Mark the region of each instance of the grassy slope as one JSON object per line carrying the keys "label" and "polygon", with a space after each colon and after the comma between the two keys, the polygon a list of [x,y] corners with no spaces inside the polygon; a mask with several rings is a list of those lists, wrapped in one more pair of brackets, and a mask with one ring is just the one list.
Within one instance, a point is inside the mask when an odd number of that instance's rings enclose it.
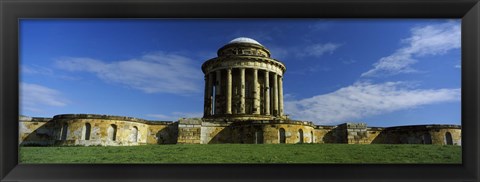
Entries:
{"label": "grassy slope", "polygon": [[23,163],[461,163],[461,146],[422,145],[385,145],[381,144],[367,145],[323,144],[268,145],[240,144],[215,144],[210,145],[154,145],[123,147],[20,147],[20,162]]}

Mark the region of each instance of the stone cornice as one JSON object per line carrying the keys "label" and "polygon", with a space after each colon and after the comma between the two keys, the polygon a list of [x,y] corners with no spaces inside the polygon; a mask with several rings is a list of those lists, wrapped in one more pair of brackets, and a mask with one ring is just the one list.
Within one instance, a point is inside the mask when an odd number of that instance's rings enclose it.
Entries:
{"label": "stone cornice", "polygon": [[218,48],[217,55],[220,56],[221,56],[222,51],[229,48],[250,48],[259,49],[266,52],[268,54],[267,57],[270,57],[271,55],[270,51],[264,47],[260,45],[248,43],[231,43],[224,46],[219,49]]}
{"label": "stone cornice", "polygon": [[202,68],[203,73],[208,73],[219,69],[232,68],[252,68],[257,69],[266,70],[277,73],[277,74],[282,75],[285,73],[286,69],[285,65],[281,62],[277,60],[271,58],[255,56],[250,56],[240,55],[242,56],[237,56],[221,57],[213,58],[203,63]]}

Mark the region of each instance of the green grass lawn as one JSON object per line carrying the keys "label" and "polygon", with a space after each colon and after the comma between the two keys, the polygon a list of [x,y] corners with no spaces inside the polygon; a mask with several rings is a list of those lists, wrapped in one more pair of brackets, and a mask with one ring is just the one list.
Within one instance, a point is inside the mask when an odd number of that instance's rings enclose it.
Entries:
{"label": "green grass lawn", "polygon": [[119,147],[102,147],[98,146],[92,147],[20,147],[20,163],[456,163],[461,164],[461,146],[424,145],[394,145],[382,144],[360,145],[334,144],[283,144],[285,145],[271,144],[258,145],[252,144],[217,144],[201,145],[198,144],[194,145],[154,145]]}

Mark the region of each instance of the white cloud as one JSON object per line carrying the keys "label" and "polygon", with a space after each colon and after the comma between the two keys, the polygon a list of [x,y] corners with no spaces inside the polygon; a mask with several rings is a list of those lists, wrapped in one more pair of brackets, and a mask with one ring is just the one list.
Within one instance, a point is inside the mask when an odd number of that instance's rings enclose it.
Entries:
{"label": "white cloud", "polygon": [[57,67],[68,71],[82,71],[94,73],[99,78],[105,81],[113,83],[118,83],[148,93],[167,93],[182,94],[199,93],[202,91],[201,86],[203,78],[202,74],[198,67],[194,65],[192,59],[178,55],[157,52],[147,54],[139,58],[129,60],[113,62],[106,62],[89,58],[63,58],[56,61]]}
{"label": "white cloud", "polygon": [[43,112],[42,108],[46,106],[50,106],[59,107],[66,106],[68,101],[62,96],[61,92],[41,85],[26,83],[22,82],[20,85],[20,107],[26,111],[34,112],[39,113]]}
{"label": "white cloud", "polygon": [[300,100],[288,101],[285,102],[285,109],[286,113],[291,115],[291,118],[303,120],[309,120],[319,124],[336,124],[361,118],[410,108],[414,108],[418,106],[450,101],[460,101],[460,89],[412,89],[410,84],[402,82],[388,82],[380,84],[374,84],[366,82],[358,82],[350,86],[342,88],[334,92]]}
{"label": "white cloud", "polygon": [[162,114],[148,114],[145,116],[157,119],[164,120],[171,119],[171,116],[169,116]]}
{"label": "white cloud", "polygon": [[267,47],[271,53],[271,57],[275,59],[281,60],[285,60],[290,55],[288,54],[292,54],[293,51],[289,51],[289,49],[284,48],[273,45]]}
{"label": "white cloud", "polygon": [[175,116],[178,116],[184,118],[196,118],[201,117],[203,116],[203,112],[175,112],[171,113]]}
{"label": "white cloud", "polygon": [[[273,58],[281,60],[288,59],[289,56],[300,58],[309,57],[315,57],[317,58],[323,56],[321,55],[329,54],[333,54],[337,49],[343,45],[344,44],[334,43],[329,42],[327,43],[317,43],[300,46],[286,46],[268,45],[267,47],[270,51],[272,55],[270,56]],[[306,59],[304,60],[308,60],[310,59]]]}
{"label": "white cloud", "polygon": [[81,78],[71,76],[63,75],[62,73],[56,72],[52,69],[50,68],[37,65],[21,65],[20,70],[22,75],[37,75],[44,76],[52,78],[58,78],[58,79],[74,81],[78,80]]}
{"label": "white cloud", "polygon": [[333,43],[329,43],[331,42],[323,44],[321,43],[320,43],[307,46],[304,50],[306,50],[301,54],[312,56],[319,57],[325,54],[325,53],[332,54],[335,50],[341,46],[341,44]]}
{"label": "white cloud", "polygon": [[203,114],[202,112],[172,112],[172,113],[167,115],[163,114],[148,114],[145,116],[152,118],[161,120],[176,121],[181,118],[200,118],[204,115]]}
{"label": "white cloud", "polygon": [[445,23],[436,25],[431,25],[411,28],[411,37],[402,40],[402,42],[405,46],[397,50],[391,55],[382,58],[374,64],[374,68],[362,74],[361,77],[367,76],[390,75],[415,72],[416,70],[410,67],[417,62],[416,57],[444,54],[450,50],[460,48],[461,44],[461,32],[459,23],[455,21],[450,21]]}
{"label": "white cloud", "polygon": [[36,65],[26,66],[28,65],[22,65],[20,68],[21,73],[26,74],[37,74],[50,76],[54,74],[53,70],[51,69]]}
{"label": "white cloud", "polygon": [[331,21],[327,20],[318,20],[317,22],[308,26],[310,30],[315,32],[316,31],[322,31],[330,29],[333,25],[332,26]]}

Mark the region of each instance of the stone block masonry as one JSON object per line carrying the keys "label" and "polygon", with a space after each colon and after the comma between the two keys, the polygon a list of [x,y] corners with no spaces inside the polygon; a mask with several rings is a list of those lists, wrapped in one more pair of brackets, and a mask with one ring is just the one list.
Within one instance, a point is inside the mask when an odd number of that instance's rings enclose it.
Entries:
{"label": "stone block masonry", "polygon": [[428,144],[451,145],[461,145],[461,127],[457,125],[423,125],[387,127],[369,127],[364,123],[355,123],[351,122],[333,126],[314,125],[310,122],[290,120],[254,120],[230,121],[195,118],[183,118],[176,122],[164,121],[150,121],[128,117],[86,114],[58,115],[52,118],[33,118],[21,117],[19,123],[19,145],[75,145],[88,146],[92,145],[111,146],[125,146],[151,144],[212,144],[231,143],[264,144],[331,143],[366,144]]}

